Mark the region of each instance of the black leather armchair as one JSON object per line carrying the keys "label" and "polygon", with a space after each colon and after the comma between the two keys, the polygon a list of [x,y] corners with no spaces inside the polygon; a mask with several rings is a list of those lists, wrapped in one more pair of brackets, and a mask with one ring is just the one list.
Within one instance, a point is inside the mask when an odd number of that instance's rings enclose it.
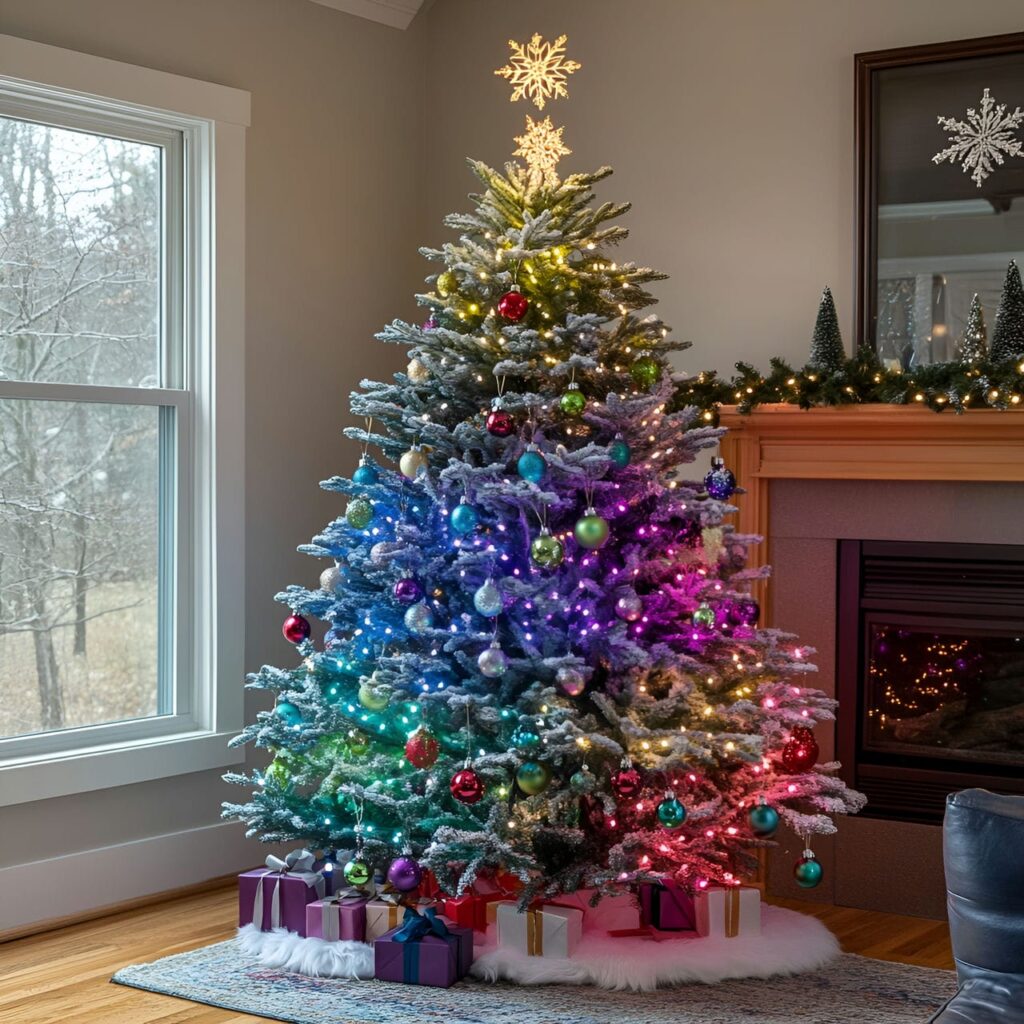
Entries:
{"label": "black leather armchair", "polygon": [[944,858],[949,923],[959,985],[958,993],[932,1018],[932,1024],[1024,1024],[1024,797],[998,795],[979,788],[951,794],[947,799],[944,827]]}

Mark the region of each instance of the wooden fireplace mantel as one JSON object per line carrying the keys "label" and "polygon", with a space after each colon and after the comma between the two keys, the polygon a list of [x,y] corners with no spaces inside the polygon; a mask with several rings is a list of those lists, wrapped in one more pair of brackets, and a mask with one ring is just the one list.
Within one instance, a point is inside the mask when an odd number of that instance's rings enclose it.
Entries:
{"label": "wooden fireplace mantel", "polygon": [[[739,510],[737,531],[770,537],[769,490],[772,479],[1024,482],[1024,408],[1004,410],[980,409],[957,415],[951,411],[940,414],[926,408],[883,405],[872,405],[804,410],[792,405],[761,405],[748,415],[740,414],[735,406],[722,407],[720,421],[728,430],[721,443],[722,455],[746,493],[733,499]],[[748,565],[755,567],[769,562],[764,543],[751,549]],[[762,583],[757,595],[768,613],[768,594]]]}

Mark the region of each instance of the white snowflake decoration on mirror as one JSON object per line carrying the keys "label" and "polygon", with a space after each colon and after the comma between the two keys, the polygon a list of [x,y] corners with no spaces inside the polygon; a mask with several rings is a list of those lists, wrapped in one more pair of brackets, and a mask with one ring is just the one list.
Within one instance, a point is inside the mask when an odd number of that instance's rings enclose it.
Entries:
{"label": "white snowflake decoration on mirror", "polygon": [[951,145],[933,156],[933,163],[939,164],[947,160],[952,164],[959,162],[965,174],[969,172],[979,189],[996,166],[1004,164],[1004,156],[1024,156],[1024,143],[1014,138],[1013,133],[1024,121],[1024,113],[1019,106],[1011,113],[1007,113],[1007,104],[997,104],[990,94],[990,89],[984,88],[980,113],[973,107],[967,109],[967,121],[939,115],[936,122],[952,135]]}

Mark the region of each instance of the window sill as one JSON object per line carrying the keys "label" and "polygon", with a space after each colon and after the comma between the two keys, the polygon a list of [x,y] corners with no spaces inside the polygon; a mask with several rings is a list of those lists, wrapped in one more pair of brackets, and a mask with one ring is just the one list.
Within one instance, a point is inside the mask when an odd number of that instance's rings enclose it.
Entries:
{"label": "window sill", "polygon": [[223,768],[244,763],[244,751],[226,746],[235,732],[196,731],[157,738],[149,738],[102,747],[95,746],[0,763],[0,807],[126,785],[211,769]]}

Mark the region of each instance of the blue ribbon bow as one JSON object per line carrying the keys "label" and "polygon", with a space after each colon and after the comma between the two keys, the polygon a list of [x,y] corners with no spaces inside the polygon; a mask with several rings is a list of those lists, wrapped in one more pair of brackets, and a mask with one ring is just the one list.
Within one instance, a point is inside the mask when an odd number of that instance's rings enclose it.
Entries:
{"label": "blue ribbon bow", "polygon": [[434,908],[428,907],[420,914],[415,909],[407,907],[405,913],[402,926],[393,936],[393,941],[400,942],[418,942],[428,935],[432,935],[442,938],[447,938],[450,933],[444,921],[438,917]]}

